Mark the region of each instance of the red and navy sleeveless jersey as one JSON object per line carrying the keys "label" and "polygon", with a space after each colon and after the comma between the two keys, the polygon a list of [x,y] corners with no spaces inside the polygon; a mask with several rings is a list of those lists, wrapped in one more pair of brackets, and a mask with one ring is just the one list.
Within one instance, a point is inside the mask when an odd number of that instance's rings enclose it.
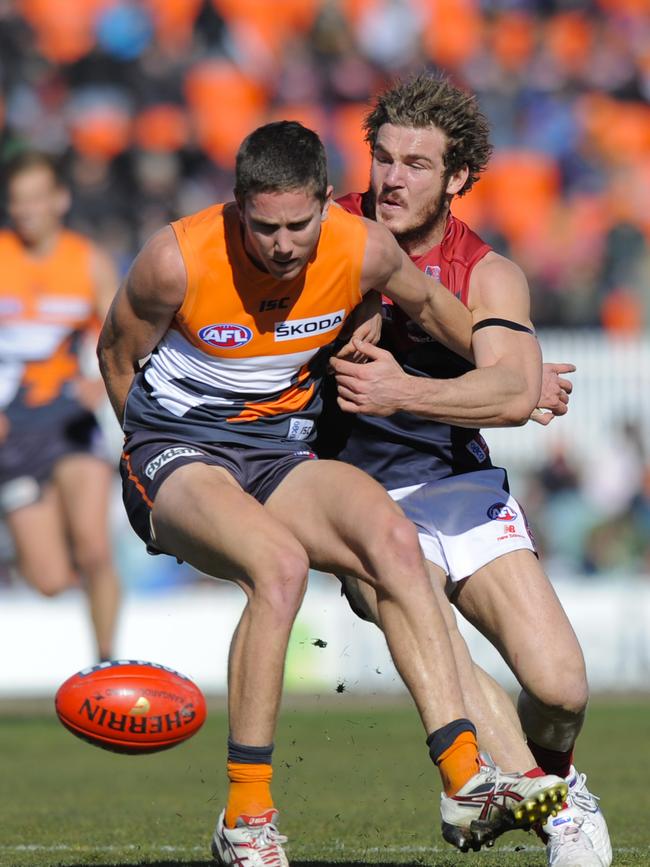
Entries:
{"label": "red and navy sleeveless jersey", "polygon": [[[392,489],[491,467],[488,447],[477,429],[462,428],[425,419],[408,412],[398,412],[387,418],[362,415],[346,415],[339,412],[338,419],[326,414],[318,442],[323,455],[336,452],[338,457],[368,472],[388,489]],[[411,375],[444,379],[458,377],[472,368],[470,363],[431,338],[397,306],[384,298],[381,346],[393,353],[405,371]],[[463,222],[449,215],[442,241],[423,255],[412,257],[414,263],[432,279],[439,280],[466,305],[472,269],[492,249]],[[339,204],[352,213],[368,215],[363,195],[355,193],[338,199]]]}

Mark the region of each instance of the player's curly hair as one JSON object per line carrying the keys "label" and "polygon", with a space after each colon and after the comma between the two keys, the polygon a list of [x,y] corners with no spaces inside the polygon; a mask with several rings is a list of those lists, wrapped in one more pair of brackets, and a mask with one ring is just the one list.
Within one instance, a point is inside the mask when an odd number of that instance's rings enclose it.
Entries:
{"label": "player's curly hair", "polygon": [[450,176],[467,165],[469,173],[466,183],[457,195],[461,196],[470,190],[486,167],[492,151],[492,146],[489,141],[489,123],[480,110],[475,96],[454,86],[446,76],[424,72],[409,78],[378,94],[373,107],[364,119],[365,139],[373,152],[379,128],[385,123],[416,128],[438,127],[447,136],[447,147],[444,157],[445,170]]}

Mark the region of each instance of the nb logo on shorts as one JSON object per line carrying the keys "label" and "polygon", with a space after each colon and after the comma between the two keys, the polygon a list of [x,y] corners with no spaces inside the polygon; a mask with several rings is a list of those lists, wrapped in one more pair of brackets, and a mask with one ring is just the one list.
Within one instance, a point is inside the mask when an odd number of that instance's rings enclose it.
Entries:
{"label": "nb logo on shorts", "polygon": [[487,515],[491,520],[508,521],[508,522],[513,521],[518,517],[516,512],[514,510],[510,509],[508,505],[504,503],[496,503],[488,508]]}
{"label": "nb logo on shorts", "polygon": [[214,347],[225,349],[234,349],[245,345],[253,338],[253,332],[248,327],[237,324],[226,324],[222,323],[205,326],[198,331],[198,335],[201,340]]}
{"label": "nb logo on shorts", "polygon": [[204,454],[199,450],[184,446],[179,446],[167,449],[158,455],[147,464],[145,468],[145,475],[151,480],[162,467],[174,460],[181,457],[199,455]]}

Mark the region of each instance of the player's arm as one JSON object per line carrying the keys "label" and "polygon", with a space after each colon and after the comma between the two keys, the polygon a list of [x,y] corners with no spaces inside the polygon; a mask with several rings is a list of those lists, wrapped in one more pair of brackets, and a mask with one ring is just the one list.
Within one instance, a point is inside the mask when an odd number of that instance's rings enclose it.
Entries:
{"label": "player's arm", "polygon": [[112,405],[118,419],[122,424],[126,399],[140,360],[150,354],[168,329],[184,298],[186,283],[186,271],[172,228],[167,226],[151,238],[136,258],[125,280],[114,297],[100,335],[97,351],[101,373]]}
{"label": "player's arm", "polygon": [[375,347],[356,347],[370,358],[370,363],[355,367],[344,361],[331,360],[337,376],[341,407],[347,411],[386,415],[402,410],[443,422],[468,427],[518,426],[525,423],[538,402],[541,385],[541,354],[530,320],[529,290],[524,275],[517,266],[502,257],[492,254],[475,267],[470,293],[470,303],[474,328],[472,340],[476,369],[454,379],[439,380],[407,375],[389,353]]}
{"label": "player's arm", "polygon": [[373,289],[382,292],[397,304],[431,336],[465,358],[472,359],[472,343],[471,318],[465,306],[448,291],[443,285],[427,276],[417,268],[401,249],[388,229],[373,221],[366,221],[368,234],[362,272],[362,289],[364,293]]}

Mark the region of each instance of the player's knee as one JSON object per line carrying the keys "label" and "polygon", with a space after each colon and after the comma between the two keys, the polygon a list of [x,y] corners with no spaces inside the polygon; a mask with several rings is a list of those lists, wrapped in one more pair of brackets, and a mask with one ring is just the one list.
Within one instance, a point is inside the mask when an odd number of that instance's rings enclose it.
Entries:
{"label": "player's knee", "polygon": [[74,585],[74,577],[71,571],[65,568],[58,568],[54,567],[46,570],[41,569],[37,570],[32,570],[28,568],[21,570],[26,581],[42,595],[51,598],[56,597]]}
{"label": "player's knee", "polygon": [[419,572],[423,582],[428,581],[422,565],[422,558],[416,529],[413,523],[401,514],[389,511],[375,527],[376,533],[369,547],[370,561],[381,583],[386,587],[392,583],[393,577],[399,585],[403,584],[401,575],[406,569],[413,576],[412,580],[415,581]]}
{"label": "player's knee", "polygon": [[73,546],[73,559],[79,570],[86,579],[92,581],[95,576],[99,574],[103,574],[112,564],[112,556],[108,542],[101,539],[93,538],[89,539],[80,539]]}
{"label": "player's knee", "polygon": [[273,612],[275,617],[283,619],[295,617],[306,591],[309,566],[309,561],[306,552],[299,546],[283,545],[272,552],[266,551],[258,560],[251,571],[252,595],[259,603],[263,604]]}
{"label": "player's knee", "polygon": [[550,713],[556,717],[566,716],[570,717],[582,715],[586,708],[589,696],[589,690],[584,665],[576,664],[572,666],[567,666],[565,670],[551,672],[537,684],[534,690],[529,690],[529,694]]}

